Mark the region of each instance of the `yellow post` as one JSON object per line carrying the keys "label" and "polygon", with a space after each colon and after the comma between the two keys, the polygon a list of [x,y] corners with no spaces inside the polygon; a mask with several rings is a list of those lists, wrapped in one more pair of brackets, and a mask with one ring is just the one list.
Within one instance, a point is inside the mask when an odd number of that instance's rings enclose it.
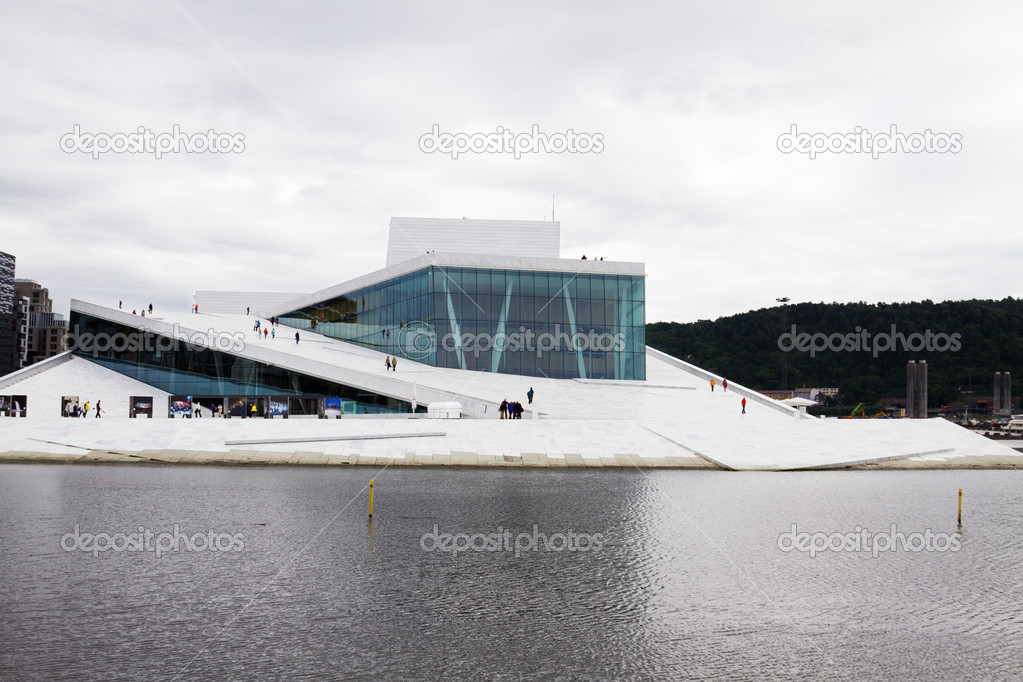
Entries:
{"label": "yellow post", "polygon": [[959,489],[958,510],[958,524],[961,525],[962,513],[962,488]]}
{"label": "yellow post", "polygon": [[369,486],[369,518],[372,518],[373,514],[373,506],[374,484],[374,480],[371,479]]}

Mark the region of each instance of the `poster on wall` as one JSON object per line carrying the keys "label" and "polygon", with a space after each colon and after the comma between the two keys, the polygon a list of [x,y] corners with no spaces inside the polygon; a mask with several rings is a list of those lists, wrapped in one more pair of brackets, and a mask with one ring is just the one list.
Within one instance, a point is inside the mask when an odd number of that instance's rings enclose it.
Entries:
{"label": "poster on wall", "polygon": [[344,414],[344,408],[342,400],[340,397],[327,397],[323,399],[323,413],[328,418],[333,418],[338,417]]}
{"label": "poster on wall", "polygon": [[79,396],[62,396],[61,403],[61,416],[67,418],[78,417],[80,414],[80,409]]}
{"label": "poster on wall", "polygon": [[12,395],[8,397],[9,407],[9,416],[14,417],[27,417],[27,395]]}
{"label": "poster on wall", "polygon": [[152,418],[153,414],[153,396],[132,396],[130,399],[130,418],[144,417]]}
{"label": "poster on wall", "polygon": [[273,417],[282,416],[287,416],[289,412],[289,406],[288,397],[282,397],[278,396],[269,398],[270,415]]}
{"label": "poster on wall", "polygon": [[248,400],[243,396],[233,396],[228,399],[228,414],[233,417],[244,417],[247,415],[248,407]]}
{"label": "poster on wall", "polygon": [[170,417],[190,417],[192,411],[191,400],[189,396],[172,396],[168,399],[170,404],[169,411]]}

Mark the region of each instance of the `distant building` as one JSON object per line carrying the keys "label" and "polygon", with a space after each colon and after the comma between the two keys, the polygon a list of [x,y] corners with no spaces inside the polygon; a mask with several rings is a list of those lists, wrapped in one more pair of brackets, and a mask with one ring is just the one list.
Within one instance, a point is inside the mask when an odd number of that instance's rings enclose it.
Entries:
{"label": "distant building", "polygon": [[18,321],[16,313],[14,281],[15,281],[15,256],[0,251],[0,376],[5,375],[19,368],[18,337]]}
{"label": "distant building", "polygon": [[839,389],[836,387],[827,388],[813,387],[803,387],[792,390],[793,397],[800,398],[822,402],[824,398],[837,396]]}
{"label": "distant building", "polygon": [[25,357],[22,366],[30,365],[63,352],[64,341],[67,333],[67,324],[62,315],[52,312],[52,302],[47,289],[30,279],[15,279],[15,298],[20,298],[27,302],[26,328],[24,349]]}
{"label": "distant building", "polygon": [[794,391],[790,390],[759,390],[758,392],[774,400],[786,400],[794,397]]}

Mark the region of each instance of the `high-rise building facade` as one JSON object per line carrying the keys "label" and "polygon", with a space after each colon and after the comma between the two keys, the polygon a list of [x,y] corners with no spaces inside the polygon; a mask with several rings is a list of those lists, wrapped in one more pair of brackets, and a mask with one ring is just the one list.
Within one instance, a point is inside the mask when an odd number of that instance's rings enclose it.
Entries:
{"label": "high-rise building facade", "polygon": [[23,367],[58,354],[64,350],[64,341],[67,331],[67,325],[62,315],[52,312],[52,302],[48,290],[32,280],[24,279],[15,279],[15,297],[27,301],[28,307],[25,340],[25,361]]}
{"label": "high-rise building facade", "polygon": [[14,256],[0,251],[0,376],[10,373],[20,367],[18,348],[17,321],[15,302],[15,266],[16,260]]}

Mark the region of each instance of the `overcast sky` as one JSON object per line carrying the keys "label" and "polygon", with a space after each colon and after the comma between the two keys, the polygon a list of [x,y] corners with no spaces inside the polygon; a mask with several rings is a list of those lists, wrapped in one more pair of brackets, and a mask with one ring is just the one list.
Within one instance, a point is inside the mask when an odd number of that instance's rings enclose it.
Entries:
{"label": "overcast sky", "polygon": [[[922,2],[652,3],[283,3],[171,0],[164,2],[7,2],[0,18],[0,249],[17,255],[17,274],[47,285],[63,313],[71,296],[102,304],[188,309],[195,289],[311,292],[383,267],[390,216],[549,220],[555,194],[564,258],[587,255],[647,263],[647,321],[707,319],[769,306],[781,295],[800,301],[909,301],[1019,296],[1023,232],[1020,228],[1023,4]],[[458,158],[420,151],[420,138],[436,125],[446,133],[529,132],[534,123],[547,135],[571,130],[602,136],[600,153],[465,154]],[[243,152],[100,155],[61,151],[61,138],[78,126],[87,133],[169,132],[242,134]],[[959,152],[826,153],[816,157],[778,151],[778,138],[795,124],[800,133],[900,132],[957,135]]]}

